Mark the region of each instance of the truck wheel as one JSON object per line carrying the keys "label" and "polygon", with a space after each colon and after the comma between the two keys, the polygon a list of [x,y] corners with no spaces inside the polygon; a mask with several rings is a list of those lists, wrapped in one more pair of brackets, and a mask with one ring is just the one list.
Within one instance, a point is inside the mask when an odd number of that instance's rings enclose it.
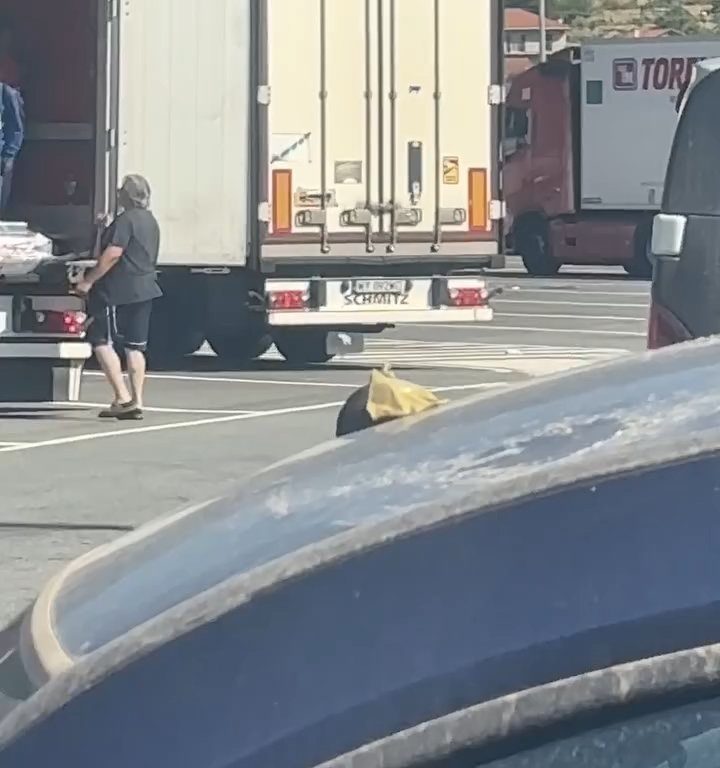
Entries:
{"label": "truck wheel", "polygon": [[275,332],[274,341],[279,352],[288,362],[296,364],[321,364],[329,361],[335,356],[327,353],[326,346],[327,335],[326,331],[287,329]]}
{"label": "truck wheel", "polygon": [[240,362],[247,362],[261,357],[272,346],[272,336],[263,334],[259,336],[250,334],[249,336],[213,334],[208,340],[213,350],[221,360]]}
{"label": "truck wheel", "polygon": [[652,277],[653,271],[653,266],[650,256],[650,252],[652,229],[652,220],[647,220],[640,223],[636,228],[634,236],[633,253],[633,260],[631,264],[624,266],[625,271],[632,277],[639,279],[647,279]]}
{"label": "truck wheel", "polygon": [[561,264],[553,258],[550,245],[548,227],[544,220],[538,219],[530,221],[523,222],[515,234],[515,240],[518,251],[529,274],[535,276],[552,276],[558,272]]}

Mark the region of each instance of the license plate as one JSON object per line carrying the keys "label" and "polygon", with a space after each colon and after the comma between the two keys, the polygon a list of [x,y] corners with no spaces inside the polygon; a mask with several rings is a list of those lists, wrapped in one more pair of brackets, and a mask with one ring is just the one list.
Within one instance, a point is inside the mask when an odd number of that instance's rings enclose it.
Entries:
{"label": "license plate", "polygon": [[374,279],[372,280],[358,280],[353,282],[352,289],[354,294],[391,294],[404,295],[406,292],[406,280],[401,280]]}

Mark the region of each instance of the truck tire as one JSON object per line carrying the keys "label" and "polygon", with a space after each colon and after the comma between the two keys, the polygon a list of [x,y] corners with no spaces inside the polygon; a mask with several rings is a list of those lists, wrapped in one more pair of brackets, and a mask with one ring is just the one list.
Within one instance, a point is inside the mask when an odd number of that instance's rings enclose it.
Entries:
{"label": "truck tire", "polygon": [[335,356],[327,353],[326,346],[327,332],[319,330],[295,329],[285,329],[280,331],[276,331],[274,335],[274,342],[281,355],[289,362],[295,364],[321,364],[329,361]]}
{"label": "truck tire", "polygon": [[522,259],[525,267],[529,274],[535,276],[552,276],[558,272],[561,264],[553,258],[550,245],[548,226],[547,222],[539,217],[520,222],[514,235],[514,239],[518,252]]}
{"label": "truck tire", "polygon": [[213,334],[208,340],[214,352],[222,360],[239,363],[246,362],[259,358],[272,347],[272,337],[268,334],[250,334],[246,336],[230,334]]}
{"label": "truck tire", "polygon": [[650,250],[652,230],[652,220],[648,219],[637,225],[634,235],[633,252],[633,261],[628,265],[624,265],[624,269],[631,277],[639,279],[648,279],[652,277],[653,271],[653,266],[650,257]]}

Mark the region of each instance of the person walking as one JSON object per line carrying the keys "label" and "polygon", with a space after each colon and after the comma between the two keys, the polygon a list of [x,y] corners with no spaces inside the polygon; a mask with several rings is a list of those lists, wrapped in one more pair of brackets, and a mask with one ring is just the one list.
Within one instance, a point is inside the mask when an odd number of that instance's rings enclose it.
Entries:
{"label": "person walking", "polygon": [[20,90],[20,69],[13,54],[14,44],[14,25],[8,17],[0,16],[0,217],[5,217],[10,197],[15,160],[23,145],[25,133],[25,116],[24,103]]}
{"label": "person walking", "polygon": [[[159,253],[160,232],[158,223],[150,209],[151,190],[146,178],[135,174],[126,176],[118,193],[119,214],[104,231],[100,240],[100,253],[97,263],[77,286],[77,292],[88,297],[89,326],[87,336],[100,366],[114,394],[110,407],[98,413],[101,418],[130,419],[143,419],[143,395],[146,367],[145,354],[147,347],[153,301],[163,295],[157,281],[156,267]],[[123,375],[121,360],[116,351],[116,345],[125,350],[129,388]]]}
{"label": "person walking", "polygon": [[22,98],[18,90],[0,80],[0,218],[5,218],[10,198],[15,160],[23,145],[24,139],[24,111]]}

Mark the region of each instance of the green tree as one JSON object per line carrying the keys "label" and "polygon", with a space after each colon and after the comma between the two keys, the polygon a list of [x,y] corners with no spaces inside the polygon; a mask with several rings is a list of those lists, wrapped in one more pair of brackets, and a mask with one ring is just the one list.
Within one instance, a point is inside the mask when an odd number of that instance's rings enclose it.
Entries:
{"label": "green tree", "polygon": [[592,15],[594,8],[594,4],[593,0],[551,0],[549,9],[550,17],[561,18],[568,23],[572,24],[578,21],[587,19]]}
{"label": "green tree", "polygon": [[691,12],[682,0],[649,0],[643,8],[644,21],[663,29],[674,30],[682,34],[700,34],[705,28],[703,22],[697,15]]}
{"label": "green tree", "polygon": [[716,32],[720,31],[720,0],[713,0],[708,4],[707,13],[707,19],[712,29]]}

